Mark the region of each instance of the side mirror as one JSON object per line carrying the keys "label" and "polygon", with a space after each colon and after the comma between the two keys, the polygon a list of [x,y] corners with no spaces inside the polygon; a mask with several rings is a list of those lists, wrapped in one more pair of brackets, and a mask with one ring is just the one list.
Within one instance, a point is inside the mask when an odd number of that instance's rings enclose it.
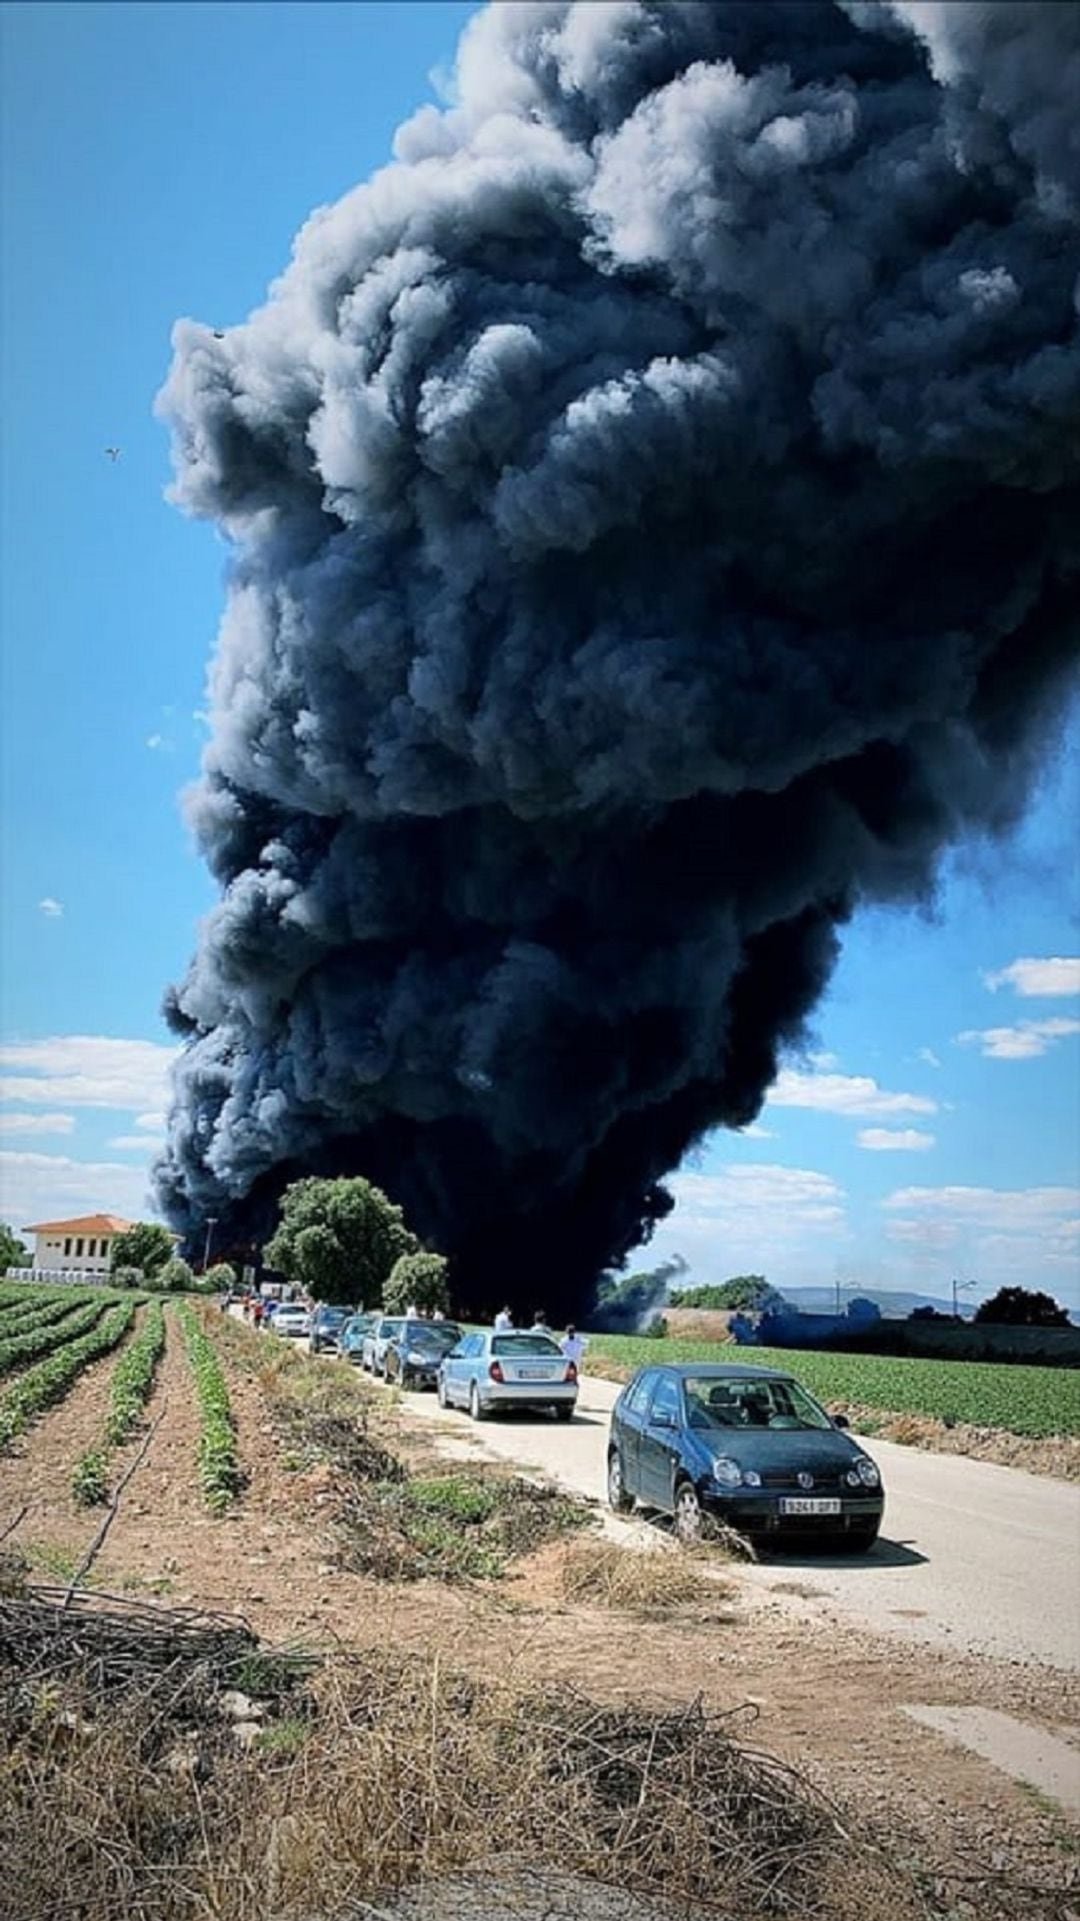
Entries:
{"label": "side mirror", "polygon": [[656,1428],[671,1429],[675,1428],[675,1419],[669,1410],[659,1410],[650,1417],[650,1425]]}
{"label": "side mirror", "polygon": [[844,1413],[839,1413],[832,1417],[832,1423],[835,1428],[841,1430],[846,1430],[850,1428],[850,1420]]}
{"label": "side mirror", "polygon": [[448,1351],[443,1358],[449,1360],[458,1359],[463,1358],[462,1350],[459,1346],[455,1346]]}

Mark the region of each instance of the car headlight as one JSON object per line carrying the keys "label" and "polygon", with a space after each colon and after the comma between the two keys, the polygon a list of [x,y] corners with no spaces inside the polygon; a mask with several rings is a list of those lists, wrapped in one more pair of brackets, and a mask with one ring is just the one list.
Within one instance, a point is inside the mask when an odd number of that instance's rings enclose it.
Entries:
{"label": "car headlight", "polygon": [[875,1462],[864,1456],[859,1458],[856,1464],[856,1473],[861,1484],[868,1488],[877,1488],[880,1484],[880,1474]]}
{"label": "car headlight", "polygon": [[744,1477],[742,1469],[737,1462],[728,1457],[719,1456],[713,1459],[712,1465],[713,1479],[722,1486],[736,1487],[743,1483]]}

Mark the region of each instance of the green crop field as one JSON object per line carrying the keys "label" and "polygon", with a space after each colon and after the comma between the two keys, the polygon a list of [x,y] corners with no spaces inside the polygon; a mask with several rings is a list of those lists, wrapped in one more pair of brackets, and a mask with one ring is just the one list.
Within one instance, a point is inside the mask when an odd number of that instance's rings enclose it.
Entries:
{"label": "green crop field", "polygon": [[892,1413],[907,1413],[939,1418],[951,1424],[968,1423],[1033,1437],[1080,1435],[1080,1371],[1047,1367],[733,1346],[728,1343],[605,1335],[589,1336],[589,1353],[630,1368],[667,1361],[728,1362],[776,1367],[794,1374],[817,1398],[828,1403],[844,1402]]}

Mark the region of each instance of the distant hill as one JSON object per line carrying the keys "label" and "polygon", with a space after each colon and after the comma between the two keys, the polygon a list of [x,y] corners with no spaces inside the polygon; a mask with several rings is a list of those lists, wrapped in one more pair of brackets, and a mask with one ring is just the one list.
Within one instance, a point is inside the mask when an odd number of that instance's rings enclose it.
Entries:
{"label": "distant hill", "polygon": [[[929,1306],[951,1317],[952,1301],[913,1292],[844,1287],[841,1299],[841,1307],[856,1297],[874,1302],[886,1318],[905,1318],[916,1308]],[[834,1312],[836,1308],[836,1288],[817,1286],[798,1288],[789,1287],[782,1290],[783,1298],[793,1306],[804,1312]],[[962,1319],[973,1319],[974,1305],[961,1300],[958,1307]]]}

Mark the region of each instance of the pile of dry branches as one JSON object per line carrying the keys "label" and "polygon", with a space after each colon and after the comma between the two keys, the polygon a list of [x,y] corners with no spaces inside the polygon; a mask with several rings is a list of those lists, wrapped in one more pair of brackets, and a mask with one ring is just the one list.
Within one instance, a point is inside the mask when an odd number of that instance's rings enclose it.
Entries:
{"label": "pile of dry branches", "polygon": [[[496,1856],[584,1875],[660,1897],[693,1899],[720,1917],[872,1914],[887,1885],[891,1921],[914,1913],[906,1889],[850,1838],[834,1812],[797,1772],[741,1746],[730,1723],[696,1705],[674,1716],[597,1705],[566,1689],[528,1690],[502,1680],[481,1683],[422,1658],[339,1656],[319,1666],[265,1653],[244,1624],[96,1597],[65,1609],[55,1592],[0,1604],[0,1877],[7,1921],[62,1915],[84,1921],[311,1921],[366,1912],[362,1904]],[[259,1735],[243,1746],[226,1703],[239,1686],[262,1698]],[[837,1899],[838,1874],[846,1888],[860,1888],[858,1909]]]}

